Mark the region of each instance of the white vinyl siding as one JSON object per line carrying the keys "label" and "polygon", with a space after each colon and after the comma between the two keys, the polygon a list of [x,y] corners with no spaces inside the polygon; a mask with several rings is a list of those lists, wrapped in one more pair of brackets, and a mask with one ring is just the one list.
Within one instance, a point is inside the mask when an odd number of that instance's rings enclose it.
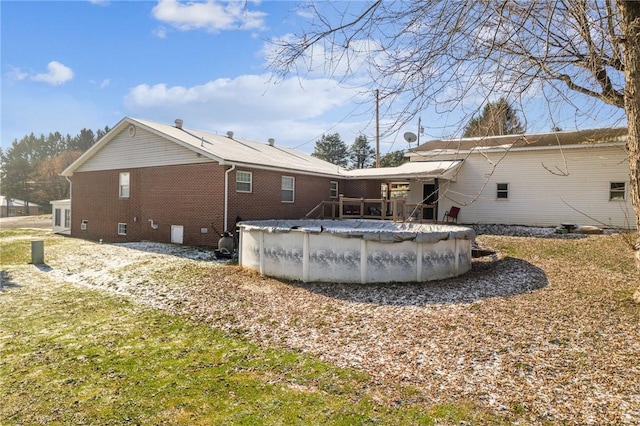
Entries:
{"label": "white vinyl siding", "polygon": [[122,131],[77,169],[76,172],[108,170],[134,168],[173,165],[199,163],[214,162],[210,158],[199,156],[193,151],[178,144],[138,127],[133,138],[129,134],[127,126]]}
{"label": "white vinyl siding", "polygon": [[[626,182],[628,178],[628,165],[624,147],[564,149],[563,152],[549,150],[511,151],[505,155],[500,153],[488,154],[488,160],[480,154],[467,155],[455,182],[440,180],[439,188],[441,199],[438,210],[443,213],[453,205],[460,206],[465,223],[503,224],[537,226],[556,226],[564,222],[585,225],[625,227],[634,225],[627,220],[634,215],[629,199],[613,203],[609,201],[610,182]],[[509,182],[508,202],[496,199],[497,183]],[[447,160],[454,156],[441,155],[438,159]]]}
{"label": "white vinyl siding", "polygon": [[119,197],[122,198],[129,198],[130,192],[130,173],[128,172],[121,172],[119,175]]}
{"label": "white vinyl siding", "polygon": [[236,192],[252,193],[252,172],[242,171],[236,171]]}
{"label": "white vinyl siding", "polygon": [[282,176],[281,185],[281,201],[284,203],[293,203],[295,200],[295,178],[288,176]]}

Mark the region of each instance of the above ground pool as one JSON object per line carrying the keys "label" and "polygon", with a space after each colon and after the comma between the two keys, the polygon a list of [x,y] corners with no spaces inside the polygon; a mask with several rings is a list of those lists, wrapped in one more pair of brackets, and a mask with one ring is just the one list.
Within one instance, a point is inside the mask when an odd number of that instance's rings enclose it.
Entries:
{"label": "above ground pool", "polygon": [[242,267],[258,271],[267,276],[310,282],[363,283],[398,282],[421,282],[446,278],[463,274],[471,268],[472,251],[471,244],[476,234],[471,228],[441,224],[398,223],[369,220],[264,220],[240,222],[239,262]]}

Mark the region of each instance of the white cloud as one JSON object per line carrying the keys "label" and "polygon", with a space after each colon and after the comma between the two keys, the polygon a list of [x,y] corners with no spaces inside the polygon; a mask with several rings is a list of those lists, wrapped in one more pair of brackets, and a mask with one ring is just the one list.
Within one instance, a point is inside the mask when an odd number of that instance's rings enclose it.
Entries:
{"label": "white cloud", "polygon": [[305,80],[289,79],[277,84],[269,83],[270,75],[244,75],[233,79],[223,78],[210,81],[204,84],[191,87],[175,86],[169,87],[164,84],[140,85],[133,88],[127,96],[126,103],[130,108],[171,108],[176,105],[192,106],[194,108],[216,110],[218,115],[233,117],[241,115],[256,119],[268,119],[286,116],[291,118],[306,119],[316,117],[325,113],[352,100],[358,94],[352,89],[341,87],[333,80],[325,79]]}
{"label": "white cloud", "polygon": [[19,68],[15,67],[12,67],[11,71],[5,74],[9,80],[16,81],[21,81],[27,78],[28,77],[28,73],[23,71]]}
{"label": "white cloud", "polygon": [[[152,14],[156,19],[183,31],[196,30],[203,30],[214,33],[224,30],[255,30],[264,28],[266,13],[257,11],[252,11],[248,9],[249,2],[243,1],[216,2],[211,0],[204,2],[197,2],[191,1],[184,3],[174,0],[160,0],[152,10]],[[161,37],[167,32],[162,30],[155,32]]]}
{"label": "white cloud", "polygon": [[106,87],[110,84],[110,80],[109,78],[105,78],[101,83],[99,87],[100,87],[101,89]]}
{"label": "white cloud", "polygon": [[89,0],[90,3],[96,5],[103,6],[107,6],[110,2],[109,0]]}
{"label": "white cloud", "polygon": [[362,102],[362,95],[358,89],[340,86],[336,81],[327,79],[288,79],[274,85],[270,79],[270,75],[244,75],[233,79],[223,78],[192,87],[142,84],[131,89],[124,100],[129,115],[171,123],[176,118],[185,119],[185,127],[224,133],[232,129],[239,137],[256,140],[264,140],[273,136],[281,145],[296,146],[310,139],[317,139],[322,133],[339,132],[349,144],[367,124],[357,123],[358,119],[368,121],[369,117],[353,116],[354,103]]}
{"label": "white cloud", "polygon": [[44,73],[36,74],[30,77],[33,81],[44,82],[53,85],[59,85],[71,80],[73,78],[74,74],[71,68],[68,67],[59,62],[55,61],[51,61],[47,66],[48,72]]}

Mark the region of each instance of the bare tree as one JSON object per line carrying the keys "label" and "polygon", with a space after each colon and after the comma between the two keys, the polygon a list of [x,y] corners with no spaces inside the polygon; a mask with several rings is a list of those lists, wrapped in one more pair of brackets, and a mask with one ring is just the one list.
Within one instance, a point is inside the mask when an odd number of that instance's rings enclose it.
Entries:
{"label": "bare tree", "polygon": [[[572,103],[575,99],[592,100],[592,105],[605,104],[624,110],[629,128],[627,144],[630,170],[630,192],[638,231],[633,246],[640,270],[640,2],[632,0],[528,0],[392,1],[359,3],[360,7],[354,14],[353,7],[337,10],[341,2],[312,2],[309,11],[314,17],[309,28],[299,35],[278,41],[270,66],[281,75],[300,70],[301,64],[313,69],[321,55],[323,65],[336,77],[345,78],[351,73],[366,71],[380,91],[382,102],[405,105],[395,117],[396,128],[410,121],[415,114],[429,106],[445,111],[463,108],[467,97],[484,97],[485,102],[502,96],[522,100],[536,93],[556,102]],[[634,297],[640,302],[640,289]]]}

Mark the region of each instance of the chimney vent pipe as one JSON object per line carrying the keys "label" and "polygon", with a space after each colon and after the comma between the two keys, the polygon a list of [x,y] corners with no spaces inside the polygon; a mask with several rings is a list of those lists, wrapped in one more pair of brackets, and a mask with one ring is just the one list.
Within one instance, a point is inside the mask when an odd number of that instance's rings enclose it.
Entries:
{"label": "chimney vent pipe", "polygon": [[269,146],[274,146],[275,142],[275,139],[273,138],[269,138],[268,141]]}
{"label": "chimney vent pipe", "polygon": [[233,131],[228,131],[227,133],[227,137],[231,139],[233,139],[234,133]]}
{"label": "chimney vent pipe", "polygon": [[183,124],[183,120],[181,119],[176,119],[175,122],[175,127],[179,129],[182,129]]}

